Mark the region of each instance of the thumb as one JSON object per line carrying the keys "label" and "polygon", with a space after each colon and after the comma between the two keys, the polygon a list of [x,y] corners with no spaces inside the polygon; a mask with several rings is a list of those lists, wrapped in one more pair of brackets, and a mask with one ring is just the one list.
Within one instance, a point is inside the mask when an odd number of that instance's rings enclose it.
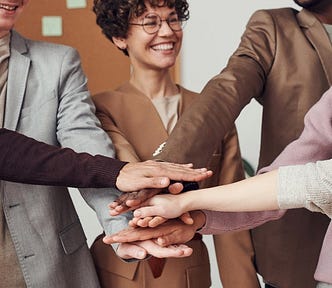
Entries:
{"label": "thumb", "polygon": [[136,258],[137,259],[144,259],[147,255],[147,251],[144,249],[134,244],[130,244],[125,243],[121,244],[120,244],[116,252],[116,254],[120,257],[124,259]]}
{"label": "thumb", "polygon": [[174,234],[170,234],[166,235],[158,237],[156,241],[157,241],[158,245],[162,246],[163,247],[168,246],[174,244],[176,244],[176,238],[172,235]]}
{"label": "thumb", "polygon": [[168,187],[168,191],[172,194],[179,194],[183,189],[184,188],[182,183],[178,182],[176,182],[172,184]]}
{"label": "thumb", "polygon": [[[134,211],[134,217],[141,218],[143,218],[153,216],[164,216],[157,212],[160,212],[158,208],[155,206],[145,206],[147,207],[142,207]],[[147,200],[144,204],[149,204]]]}
{"label": "thumb", "polygon": [[181,221],[186,224],[188,225],[192,225],[194,222],[194,221],[189,212],[187,212],[183,213],[180,217]]}

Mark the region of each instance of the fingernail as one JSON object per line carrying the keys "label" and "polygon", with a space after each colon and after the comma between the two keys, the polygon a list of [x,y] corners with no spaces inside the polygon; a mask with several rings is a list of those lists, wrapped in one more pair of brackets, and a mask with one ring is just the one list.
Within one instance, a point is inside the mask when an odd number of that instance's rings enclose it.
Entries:
{"label": "fingernail", "polygon": [[160,237],[157,239],[157,243],[161,246],[163,246],[165,243],[164,239]]}
{"label": "fingernail", "polygon": [[160,183],[163,187],[164,186],[168,185],[168,179],[166,178],[161,178]]}
{"label": "fingernail", "polygon": [[103,242],[107,244],[108,241],[110,240],[108,236],[106,236],[103,238]]}

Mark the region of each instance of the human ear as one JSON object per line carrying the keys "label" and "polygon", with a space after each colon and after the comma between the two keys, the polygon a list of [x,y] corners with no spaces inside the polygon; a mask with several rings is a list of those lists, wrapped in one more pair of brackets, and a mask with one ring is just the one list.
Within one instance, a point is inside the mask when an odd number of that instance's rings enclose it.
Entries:
{"label": "human ear", "polygon": [[114,43],[119,49],[123,50],[127,49],[127,44],[125,39],[124,38],[116,37],[112,37],[112,39]]}

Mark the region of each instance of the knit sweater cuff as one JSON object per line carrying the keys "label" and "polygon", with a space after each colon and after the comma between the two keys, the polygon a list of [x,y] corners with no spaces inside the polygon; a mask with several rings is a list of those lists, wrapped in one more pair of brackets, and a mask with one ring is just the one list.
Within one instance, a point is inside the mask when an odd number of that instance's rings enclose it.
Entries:
{"label": "knit sweater cuff", "polygon": [[98,182],[101,188],[102,187],[116,187],[116,181],[121,169],[129,162],[124,162],[119,160],[110,158],[100,155],[96,155],[95,157],[97,161],[92,163],[94,164],[90,167],[98,179]]}
{"label": "knit sweater cuff", "polygon": [[[306,172],[307,168],[308,167],[301,165],[297,166],[287,166],[279,168],[278,177],[278,203],[280,208],[283,209],[299,208],[306,207],[307,201],[307,194],[311,191],[317,189],[319,190],[319,187],[315,187],[314,183],[308,179],[308,176]],[[314,175],[310,175],[311,178]]]}

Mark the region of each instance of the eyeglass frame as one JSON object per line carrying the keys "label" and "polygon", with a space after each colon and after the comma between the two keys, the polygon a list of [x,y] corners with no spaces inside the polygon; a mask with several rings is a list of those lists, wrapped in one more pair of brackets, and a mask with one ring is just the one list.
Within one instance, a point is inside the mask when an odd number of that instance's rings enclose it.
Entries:
{"label": "eyeglass frame", "polygon": [[[145,15],[141,22],[143,23],[140,23],[130,23],[129,21],[129,25],[140,26],[141,26],[146,33],[152,35],[158,33],[161,27],[163,22],[166,22],[168,26],[171,30],[175,32],[182,31],[184,23],[187,20],[180,20],[178,17],[178,22],[180,22],[180,29],[173,29],[169,22],[171,17],[175,15],[178,16],[176,12],[172,12],[171,15],[170,13],[166,19],[162,19],[159,14],[155,13],[149,13]],[[159,18],[160,23],[155,25],[157,26],[156,27],[160,26],[159,27],[155,32],[148,32],[145,28],[147,25],[142,22],[150,15],[153,15]]]}

